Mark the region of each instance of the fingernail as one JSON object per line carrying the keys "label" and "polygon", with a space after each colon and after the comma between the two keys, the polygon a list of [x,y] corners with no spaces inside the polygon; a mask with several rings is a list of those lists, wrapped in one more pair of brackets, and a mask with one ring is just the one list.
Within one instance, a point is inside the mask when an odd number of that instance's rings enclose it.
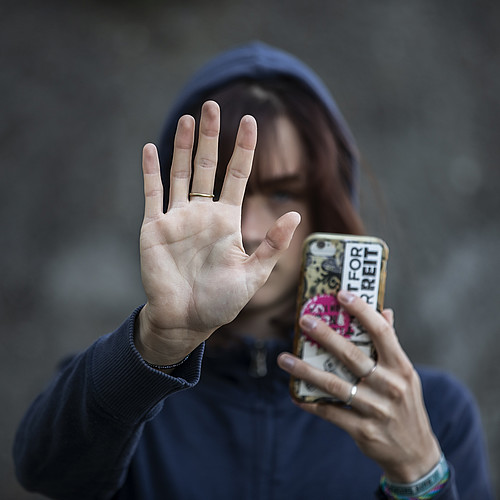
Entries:
{"label": "fingernail", "polygon": [[301,319],[301,325],[305,330],[310,331],[314,330],[316,328],[318,320],[312,316],[303,316]]}
{"label": "fingernail", "polygon": [[347,305],[352,303],[355,299],[355,295],[352,293],[345,290],[342,290],[338,292],[337,296],[339,301]]}
{"label": "fingernail", "polygon": [[295,359],[291,356],[286,354],[282,354],[279,358],[281,367],[287,369],[291,370],[295,365]]}

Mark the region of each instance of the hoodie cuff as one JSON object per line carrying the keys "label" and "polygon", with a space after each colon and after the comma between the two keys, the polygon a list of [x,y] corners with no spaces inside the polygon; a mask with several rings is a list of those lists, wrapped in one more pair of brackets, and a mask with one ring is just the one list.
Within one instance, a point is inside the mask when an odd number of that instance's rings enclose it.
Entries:
{"label": "hoodie cuff", "polygon": [[114,332],[100,338],[93,346],[89,361],[88,372],[97,403],[112,417],[125,423],[133,423],[151,418],[161,410],[162,402],[167,396],[182,390],[194,387],[199,382],[204,347],[204,343],[197,347],[191,354],[187,360],[170,374],[164,373],[148,366],[135,347],[133,339],[135,319],[142,308],[141,306]]}

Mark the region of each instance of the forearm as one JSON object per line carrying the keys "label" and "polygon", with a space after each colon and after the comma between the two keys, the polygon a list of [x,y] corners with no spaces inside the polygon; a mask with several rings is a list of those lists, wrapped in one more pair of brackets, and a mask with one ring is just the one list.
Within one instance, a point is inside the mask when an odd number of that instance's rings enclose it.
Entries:
{"label": "forearm", "polygon": [[118,489],[123,481],[142,429],[143,424],[161,409],[163,399],[174,392],[193,386],[198,380],[203,347],[196,350],[185,365],[176,370],[175,376],[170,376],[148,367],[133,346],[133,326],[137,310],[117,331],[100,339],[70,362],[31,406],[21,424],[16,437],[14,454],[18,476],[22,484],[28,489],[41,492],[56,498],[108,498]]}

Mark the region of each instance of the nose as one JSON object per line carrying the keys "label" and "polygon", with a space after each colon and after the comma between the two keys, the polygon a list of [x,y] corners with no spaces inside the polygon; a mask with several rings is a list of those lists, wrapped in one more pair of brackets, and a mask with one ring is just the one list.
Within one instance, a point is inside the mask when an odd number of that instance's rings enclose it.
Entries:
{"label": "nose", "polygon": [[249,196],[246,196],[242,208],[242,221],[241,226],[243,242],[247,251],[250,250],[246,247],[252,247],[259,244],[264,238],[274,221],[272,215],[266,206],[265,199],[264,197],[257,195],[253,195]]}

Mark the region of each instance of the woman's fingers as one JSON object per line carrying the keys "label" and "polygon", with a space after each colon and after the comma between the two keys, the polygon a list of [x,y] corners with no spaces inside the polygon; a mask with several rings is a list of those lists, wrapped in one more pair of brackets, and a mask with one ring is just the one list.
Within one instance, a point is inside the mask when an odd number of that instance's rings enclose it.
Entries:
{"label": "woman's fingers", "polygon": [[357,318],[368,332],[374,344],[379,361],[388,366],[399,366],[401,361],[409,363],[407,358],[399,343],[392,324],[393,319],[391,313],[386,311],[383,315],[376,311],[362,299],[349,292],[344,291],[340,291],[337,296],[339,301],[349,314]]}
{"label": "woman's fingers", "polygon": [[235,146],[231,159],[228,165],[220,199],[222,202],[235,205],[241,205],[242,203],[247,182],[250,175],[257,138],[257,125],[255,120],[251,115],[246,115],[241,120],[236,139]]}
{"label": "woman's fingers", "polygon": [[311,339],[315,341],[332,354],[358,378],[361,378],[371,371],[374,365],[374,360],[364,353],[354,344],[333,330],[325,323],[314,316],[306,315],[300,319],[300,326],[303,332],[307,334]]}
{"label": "woman's fingers", "polygon": [[299,212],[288,212],[278,219],[267,233],[266,236],[255,251],[250,257],[247,262],[248,273],[254,276],[253,288],[257,289],[265,282],[282,253],[288,248],[294,233],[301,220]]}
{"label": "woman's fingers", "polygon": [[143,168],[143,176],[145,200],[145,211],[144,216],[145,220],[150,219],[154,219],[163,214],[163,203],[164,195],[160,172],[160,168],[158,156],[156,148],[154,145],[149,143],[144,146],[143,151],[143,158],[142,162]]}
{"label": "woman's fingers", "polygon": [[[367,391],[371,393],[382,385],[387,385],[385,377],[387,370],[385,360],[379,355],[379,363],[378,370],[374,370],[375,362],[354,344],[333,330],[325,323],[315,316],[307,315],[300,318],[300,328],[311,340],[316,342],[342,363],[358,380],[358,393],[353,397],[362,407],[366,406],[362,402],[365,398]],[[395,334],[392,328],[393,314],[391,310],[387,310],[381,315],[359,298],[344,292],[339,292],[338,298],[349,314],[356,316],[367,330],[374,341],[377,351],[391,353],[393,365],[400,366],[410,364],[398,343]],[[289,354],[283,354],[279,362],[280,366],[296,378],[304,380],[325,392],[343,401],[348,401],[353,387],[352,382],[347,381],[336,375],[313,367],[307,363]]]}
{"label": "woman's fingers", "polygon": [[[208,101],[203,104],[202,109],[200,122],[198,144],[194,162],[193,180],[192,185],[191,192],[209,195],[213,194],[215,176],[217,167],[218,149],[218,144],[220,128],[220,112],[218,104],[213,101]],[[210,197],[193,197],[193,201],[211,201]]]}
{"label": "woman's fingers", "polygon": [[[190,201],[201,202],[211,201],[210,197],[213,193],[217,165],[220,124],[220,112],[218,104],[212,101],[208,101],[203,105],[201,115],[198,144],[193,168],[191,192],[209,196],[193,196]],[[225,180],[221,195],[221,201],[230,204],[241,205],[248,179],[250,175],[257,138],[257,125],[255,119],[250,116],[244,116],[241,120],[232,157],[227,168]],[[189,187],[191,175],[191,167],[194,136],[194,119],[190,116],[183,116],[179,121],[174,144],[174,153],[171,174],[170,195],[169,208],[187,202],[189,197]]]}
{"label": "woman's fingers", "polygon": [[191,173],[192,156],[195,122],[193,117],[186,115],[180,118],[178,124],[174,141],[174,147],[172,165],[170,173],[170,182],[169,209],[183,203],[187,203]]}
{"label": "woman's fingers", "polygon": [[303,380],[313,385],[324,392],[344,402],[348,401],[351,394],[352,383],[346,381],[339,377],[328,372],[314,367],[302,360],[289,353],[283,352],[278,357],[278,365],[284,370],[297,379]]}

